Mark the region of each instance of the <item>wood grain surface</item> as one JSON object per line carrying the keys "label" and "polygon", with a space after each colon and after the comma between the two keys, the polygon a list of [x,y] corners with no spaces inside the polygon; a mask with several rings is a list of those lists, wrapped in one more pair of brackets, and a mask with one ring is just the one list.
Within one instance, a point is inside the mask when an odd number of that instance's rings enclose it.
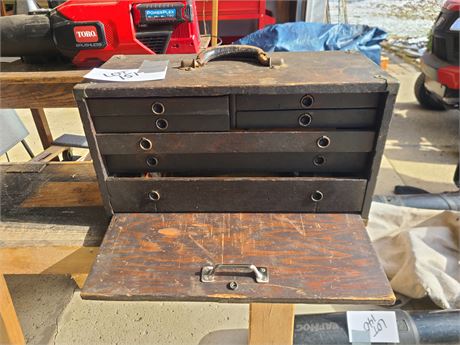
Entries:
{"label": "wood grain surface", "polygon": [[[91,162],[73,163],[51,163],[46,164],[34,163],[25,165],[21,164],[0,164],[1,193],[0,198],[0,249],[6,248],[56,246],[95,246],[100,244],[108,224],[108,219],[104,212],[94,170]],[[31,166],[38,169],[30,169]]]}
{"label": "wood grain surface", "polygon": [[[391,304],[395,299],[387,279],[377,259],[359,215],[335,214],[190,214],[117,214],[113,217],[96,262],[82,292],[82,297],[90,299],[127,300],[154,300],[295,303],[358,303]],[[211,283],[200,283],[200,270],[206,264],[232,264],[250,263],[268,268],[270,282],[265,284],[255,282],[252,276],[232,273],[216,277],[216,281]],[[232,281],[238,282],[238,290],[230,290],[227,284]]]}

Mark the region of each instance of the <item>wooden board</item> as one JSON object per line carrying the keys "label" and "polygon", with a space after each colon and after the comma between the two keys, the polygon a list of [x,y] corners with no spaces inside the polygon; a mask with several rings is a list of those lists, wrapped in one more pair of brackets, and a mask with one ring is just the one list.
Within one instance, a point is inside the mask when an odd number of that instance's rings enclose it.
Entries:
{"label": "wooden board", "polygon": [[[31,166],[36,166],[41,169],[31,169],[21,164],[0,164],[0,205],[1,209],[0,218],[0,249],[7,248],[47,246],[63,246],[72,248],[76,246],[96,246],[100,244],[108,223],[108,219],[103,210],[93,167],[89,161],[79,163],[31,163]],[[69,255],[73,253],[79,248],[69,251]],[[5,259],[10,254],[4,254]]]}
{"label": "wooden board", "polygon": [[[146,300],[299,303],[355,303],[392,304],[395,299],[387,279],[377,259],[361,219],[358,215],[338,214],[198,214],[117,214],[113,217],[96,262],[82,292],[82,297],[88,299],[127,300]],[[214,283],[204,283],[200,281],[200,272],[203,265],[226,264],[250,264],[267,267],[269,275],[269,283],[256,283],[252,276],[229,273],[223,276],[217,275]],[[227,285],[234,280],[238,283],[238,289],[232,291]]]}

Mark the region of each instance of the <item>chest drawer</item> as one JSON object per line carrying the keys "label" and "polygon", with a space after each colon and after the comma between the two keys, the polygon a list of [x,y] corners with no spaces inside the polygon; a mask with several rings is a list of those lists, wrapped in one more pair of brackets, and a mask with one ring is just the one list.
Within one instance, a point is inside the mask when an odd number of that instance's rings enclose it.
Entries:
{"label": "chest drawer", "polygon": [[237,111],[250,110],[274,110],[281,109],[285,110],[292,109],[331,109],[354,108],[375,108],[379,106],[380,93],[352,93],[348,94],[338,93],[331,94],[323,93],[316,94],[299,94],[277,95],[238,95],[236,99],[236,107]]}
{"label": "chest drawer", "polygon": [[255,177],[251,178],[223,177],[163,177],[159,178],[109,178],[106,183],[114,212],[287,212],[360,212],[362,205],[367,181],[359,179],[348,179],[308,177],[283,178]]}
{"label": "chest drawer", "polygon": [[255,132],[241,131],[243,132],[189,133],[123,134],[97,134],[96,137],[100,151],[103,155],[110,154],[135,154],[139,153],[166,154],[233,153],[265,153],[269,152],[290,153],[313,152],[369,152],[373,149],[375,133],[370,131],[305,131]]}
{"label": "chest drawer", "polygon": [[127,132],[136,133],[148,132],[152,133],[171,132],[186,132],[225,131],[230,130],[230,119],[228,114],[210,114],[206,115],[194,114],[192,115],[179,115],[159,116],[149,115],[139,116],[135,115],[125,116],[101,116],[93,117],[92,120],[95,128],[98,133],[123,133]]}
{"label": "chest drawer", "polygon": [[371,157],[370,153],[262,153],[256,154],[246,153],[240,154],[230,153],[222,154],[132,154],[126,155],[120,154],[108,155],[104,157],[109,174],[117,174],[147,172],[166,172],[188,174],[209,174],[216,173],[225,174],[230,172],[237,173],[287,173],[298,172],[316,174],[362,174],[367,170]]}
{"label": "chest drawer", "polygon": [[376,108],[364,108],[362,109],[342,109],[338,110],[334,109],[314,110],[288,110],[272,111],[268,110],[264,111],[238,111],[236,114],[236,127],[240,129],[257,129],[296,128],[300,129],[307,128],[328,128],[351,129],[356,129],[375,128],[378,117]]}
{"label": "chest drawer", "polygon": [[218,96],[214,97],[166,97],[132,98],[111,98],[89,99],[87,101],[91,116],[133,116],[153,115],[166,117],[173,115],[229,115],[229,102],[227,96]]}

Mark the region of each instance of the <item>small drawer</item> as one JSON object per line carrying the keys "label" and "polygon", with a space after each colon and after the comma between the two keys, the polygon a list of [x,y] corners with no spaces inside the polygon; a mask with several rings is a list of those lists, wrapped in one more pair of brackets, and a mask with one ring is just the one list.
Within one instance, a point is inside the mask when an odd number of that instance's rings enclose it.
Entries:
{"label": "small drawer", "polygon": [[93,117],[92,120],[97,133],[121,133],[125,132],[138,133],[146,132],[148,133],[171,132],[190,132],[221,131],[228,131],[230,128],[230,120],[228,114],[210,114],[206,115],[179,115],[157,116],[148,115],[144,116],[101,116]]}
{"label": "small drawer", "polygon": [[319,109],[323,108],[330,109],[353,108],[378,108],[380,97],[380,93],[362,93],[340,94],[310,94],[281,95],[238,95],[236,99],[236,111],[251,110],[276,110],[281,109],[285,110],[306,109]]}
{"label": "small drawer", "polygon": [[103,116],[146,116],[151,115],[165,117],[172,115],[229,115],[229,102],[227,96],[219,96],[217,97],[180,97],[158,98],[154,97],[148,98],[115,98],[87,99],[88,108],[92,117]]}
{"label": "small drawer", "polygon": [[294,172],[316,174],[353,174],[362,176],[366,174],[371,157],[369,153],[270,153],[248,154],[233,154],[172,154],[148,155],[144,154],[132,155],[108,155],[104,157],[107,169],[110,175],[116,174],[154,172],[164,172],[190,174],[204,174],[253,173],[283,173]]}
{"label": "small drawer", "polygon": [[121,154],[207,154],[230,153],[271,153],[332,152],[373,152],[375,137],[375,132],[369,131],[332,131],[254,131],[212,132],[180,133],[147,133],[137,134],[133,133],[119,134],[97,134],[96,139],[102,155]]}
{"label": "small drawer", "polygon": [[374,108],[364,109],[345,109],[337,110],[333,109],[317,110],[294,110],[272,111],[239,111],[236,115],[236,127],[240,129],[264,129],[287,128],[295,129],[312,128],[362,129],[375,127],[377,120],[377,109]]}
{"label": "small drawer", "polygon": [[367,181],[360,179],[342,179],[311,177],[278,178],[270,177],[195,177],[191,178],[181,177],[139,178],[118,178],[108,177],[107,184],[111,204],[115,212],[235,212],[342,212],[357,213],[361,211]]}

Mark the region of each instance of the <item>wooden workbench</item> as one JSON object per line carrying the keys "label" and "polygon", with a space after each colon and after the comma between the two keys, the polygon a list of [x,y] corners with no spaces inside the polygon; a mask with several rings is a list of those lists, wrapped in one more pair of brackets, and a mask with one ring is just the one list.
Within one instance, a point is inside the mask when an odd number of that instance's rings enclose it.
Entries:
{"label": "wooden workbench", "polygon": [[[9,344],[24,344],[24,338],[3,275],[8,274],[70,274],[82,285],[95,259],[109,222],[104,212],[92,164],[88,162],[74,163],[44,163],[15,164],[0,164],[1,190],[0,257],[0,296],[2,300],[0,315],[4,325]],[[311,284],[306,292],[311,297],[310,302],[315,302],[315,285],[320,297],[316,302],[327,303],[354,302],[380,304],[387,304],[393,301],[394,297],[383,274],[376,274],[381,268],[376,260],[364,254],[355,264],[364,266],[351,270],[359,275],[355,283],[348,277],[341,282],[336,279],[334,283],[344,286],[334,292],[324,290],[325,285],[318,276],[318,284]],[[292,343],[294,315],[294,306],[290,304],[257,303],[250,306],[250,332],[249,341],[251,345],[268,343],[285,344]],[[320,264],[319,260],[325,252],[322,248],[335,236],[333,231],[329,237],[318,231],[318,248],[314,249],[311,245],[304,248],[306,252],[319,250],[311,267],[314,275]],[[107,294],[107,285],[98,287],[92,281],[90,288],[93,293]],[[361,240],[358,246],[363,250],[362,244],[370,245],[368,238],[359,234],[349,234]],[[338,270],[335,274],[342,275],[350,261],[344,260],[344,270]],[[372,277],[370,283],[366,284],[363,274],[368,274]],[[345,243],[348,239],[342,235],[341,243]],[[340,248],[340,244],[334,246]]]}

